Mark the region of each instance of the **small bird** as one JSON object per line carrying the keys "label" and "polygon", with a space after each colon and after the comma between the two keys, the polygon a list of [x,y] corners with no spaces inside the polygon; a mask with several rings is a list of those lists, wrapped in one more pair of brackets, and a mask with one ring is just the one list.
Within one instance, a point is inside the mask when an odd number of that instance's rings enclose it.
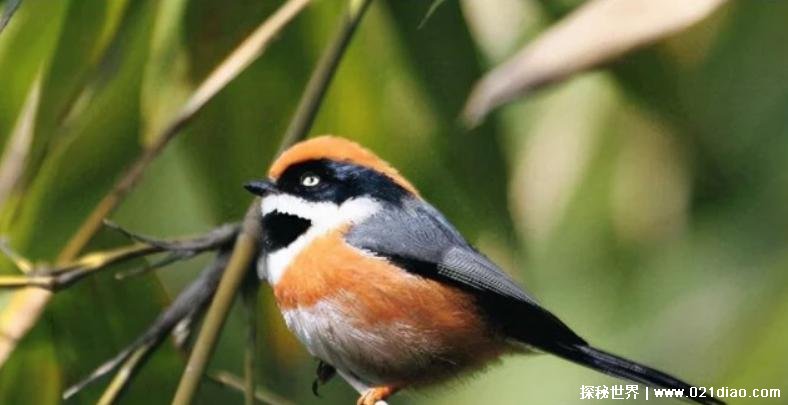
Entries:
{"label": "small bird", "polygon": [[683,389],[687,399],[704,404],[722,404],[716,397],[690,397],[692,385],[659,371],[593,347],[529,295],[494,263],[470,245],[437,209],[424,200],[414,186],[386,162],[354,142],[334,136],[322,136],[298,143],[281,154],[271,166],[268,179],[246,183],[246,189],[261,197],[262,249],[257,273],[272,286],[275,299],[289,328],[320,363],[313,391],[336,372],[360,393],[357,405],[377,405],[400,390],[437,384],[478,369],[503,355],[540,352],[549,353],[601,372],[652,387]]}

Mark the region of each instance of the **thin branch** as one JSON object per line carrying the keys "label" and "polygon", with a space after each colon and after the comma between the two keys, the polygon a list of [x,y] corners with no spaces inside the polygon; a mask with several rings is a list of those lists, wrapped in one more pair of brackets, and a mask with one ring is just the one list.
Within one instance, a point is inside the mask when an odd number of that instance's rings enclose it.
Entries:
{"label": "thin branch", "polygon": [[129,278],[136,277],[167,266],[176,262],[187,260],[198,254],[198,252],[188,251],[178,251],[174,252],[171,252],[163,258],[159,260],[142,267],[130,269],[126,271],[121,271],[115,274],[115,279],[119,281],[125,280]]}
{"label": "thin branch", "polygon": [[188,361],[172,403],[176,405],[180,404],[184,405],[191,404],[218,339],[219,333],[223,326],[238,289],[242,281],[253,262],[253,258],[258,254],[258,235],[260,234],[259,207],[255,203],[252,208],[248,210],[243,222],[242,229],[237,239],[228,263],[209,308],[205,316],[204,323]]}
{"label": "thin branch", "polygon": [[[256,59],[261,56],[265,48],[292,18],[293,19],[311,0],[289,0],[275,15],[268,19],[240,44],[201,84],[174,118],[126,171],[115,184],[108,194],[100,201],[71,238],[57,257],[56,263],[61,264],[70,262],[81,252],[99,230],[103,219],[110,215],[141,178],[145,170],[164,148],[179,132],[202,108],[212,98]],[[16,308],[15,313],[1,325],[0,336],[0,366],[4,363],[19,341],[33,326],[52,296],[50,291],[35,288],[23,290],[12,296],[8,307]]]}
{"label": "thin branch", "polygon": [[36,265],[26,258],[21,255],[13,249],[11,247],[6,239],[3,236],[0,240],[0,252],[4,255],[13,263],[15,267],[23,273],[28,274],[32,273],[35,269]]}
{"label": "thin branch", "polygon": [[[114,399],[128,383],[130,376],[144,364],[147,355],[157,348],[169,334],[176,332],[179,326],[186,320],[190,322],[203,311],[211,299],[229,259],[229,250],[224,250],[219,253],[214,261],[203,270],[199,277],[180,293],[170,306],[166,308],[144,333],[115,356],[95,369],[92,373],[66,390],[63,395],[63,399],[68,399],[96,380],[121,367],[116,377],[101,398]],[[185,340],[185,336],[176,336],[176,341]]]}
{"label": "thin branch", "polygon": [[242,300],[245,309],[247,329],[247,338],[245,343],[244,362],[244,395],[245,405],[255,405],[256,361],[257,335],[258,299],[258,295],[260,283],[256,278],[256,274],[253,272],[247,272],[247,278],[244,282],[241,289],[242,295]]}
{"label": "thin branch", "polygon": [[[245,384],[243,380],[229,372],[225,371],[214,371],[207,374],[208,379],[222,386],[241,392],[245,391]],[[273,405],[294,405],[294,403],[281,396],[259,386],[255,391],[254,396],[256,402]]]}
{"label": "thin branch", "polygon": [[140,244],[133,245],[89,254],[69,263],[54,267],[44,264],[37,264],[25,275],[17,276],[13,275],[0,277],[0,288],[38,287],[53,290],[64,288],[92,273],[108,268],[110,265],[146,256],[161,251],[157,248],[152,246]]}
{"label": "thin branch", "polygon": [[125,360],[113,379],[97,402],[97,405],[109,405],[114,403],[131,379],[136,373],[141,365],[150,353],[154,344],[151,342],[146,342],[131,352]]}
{"label": "thin branch", "polygon": [[134,233],[110,221],[104,221],[105,225],[125,235],[131,239],[157,248],[161,251],[168,251],[172,252],[181,251],[194,251],[198,252],[213,249],[231,241],[236,236],[240,229],[240,224],[236,223],[230,223],[221,225],[201,235],[195,237],[165,240]]}
{"label": "thin branch", "polygon": [[[71,262],[52,267],[46,264],[33,264],[9,248],[6,243],[0,240],[0,251],[8,256],[17,267],[26,274],[21,276],[0,276],[0,288],[38,287],[53,290],[65,288],[87,276],[108,268],[112,265],[163,252],[170,252],[163,261],[170,262],[190,258],[203,252],[217,250],[232,243],[240,228],[239,224],[225,224],[197,237],[175,240],[159,240],[135,234],[112,223],[111,226],[127,235],[132,239],[143,242],[128,246],[87,254]],[[152,266],[159,266],[160,262]]]}
{"label": "thin branch", "polygon": [[[259,219],[259,199],[255,198],[247,212],[229,264],[223,276],[216,294],[206,315],[205,321],[183,374],[173,401],[173,405],[187,405],[191,404],[216,344],[219,334],[240,284],[258,253],[258,238],[262,231]],[[340,61],[360,20],[365,13],[372,0],[350,0],[347,16],[331,44],[324,52],[312,75],[293,118],[292,123],[281,143],[280,151],[305,138],[324,97],[326,89],[337,70]]]}
{"label": "thin branch", "polygon": [[286,148],[304,138],[313,124],[328,87],[336,73],[338,66],[361,19],[371,2],[370,0],[355,1],[351,0],[351,5],[342,22],[339,32],[335,34],[335,38],[321,56],[307,84],[291,121],[280,144],[279,154]]}
{"label": "thin branch", "polygon": [[262,54],[267,46],[282,29],[308,4],[310,0],[290,0],[263,23],[250,35],[218,66],[210,74],[195,91],[168,125],[156,136],[154,141],[129,168],[112,189],[98,204],[67,244],[59,256],[59,261],[67,261],[76,256],[92,238],[100,228],[103,220],[109,216],[140,179],[149,165],[189,121],[221,90]]}

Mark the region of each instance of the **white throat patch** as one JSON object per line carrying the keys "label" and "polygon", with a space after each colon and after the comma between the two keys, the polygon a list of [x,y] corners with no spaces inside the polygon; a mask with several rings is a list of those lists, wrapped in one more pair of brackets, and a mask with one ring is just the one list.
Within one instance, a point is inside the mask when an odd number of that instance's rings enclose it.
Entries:
{"label": "white throat patch", "polygon": [[312,223],[309,229],[287,246],[272,253],[261,256],[258,266],[258,274],[261,279],[266,278],[271,286],[275,286],[295,257],[316,238],[334,230],[341,225],[358,223],[373,215],[381,208],[379,203],[372,198],[366,197],[348,199],[340,205],[330,202],[312,202],[295,196],[283,194],[275,194],[264,197],[261,203],[261,211],[263,216],[276,211],[281,213],[293,215],[310,220]]}

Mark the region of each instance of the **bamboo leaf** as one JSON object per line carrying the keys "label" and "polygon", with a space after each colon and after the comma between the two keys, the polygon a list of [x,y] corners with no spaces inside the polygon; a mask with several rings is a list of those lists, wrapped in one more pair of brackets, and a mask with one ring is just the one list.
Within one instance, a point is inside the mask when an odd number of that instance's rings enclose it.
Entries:
{"label": "bamboo leaf", "polygon": [[0,208],[2,208],[9,195],[18,183],[23,174],[26,161],[33,136],[35,125],[35,119],[38,109],[41,91],[41,76],[40,71],[31,88],[16,124],[9,138],[7,146],[0,159]]}
{"label": "bamboo leaf", "polygon": [[445,0],[433,0],[433,1],[422,19],[419,24],[418,27],[420,30],[428,21],[441,5],[445,3]]}
{"label": "bamboo leaf", "polygon": [[2,33],[5,28],[8,24],[16,11],[21,4],[23,0],[10,0],[6,2],[4,8],[3,6],[3,11],[0,15],[0,33]]}
{"label": "bamboo leaf", "polygon": [[[187,405],[192,402],[200,385],[208,363],[215,349],[219,334],[226,320],[235,297],[255,258],[259,253],[258,235],[262,233],[260,217],[259,199],[255,198],[246,213],[242,225],[241,232],[236,240],[227,266],[205,316],[204,323],[197,338],[173,400],[174,405]],[[311,77],[289,127],[279,148],[280,151],[305,138],[311,128],[315,116],[324,99],[328,87],[334,75],[356,29],[372,0],[351,0],[342,24],[332,43],[326,48]],[[254,389],[254,384],[250,383],[247,399],[252,400]],[[250,374],[249,378],[255,377]]]}
{"label": "bamboo leaf", "polygon": [[[431,17],[430,23],[418,30],[415,22],[423,16],[421,12],[405,2],[389,0],[388,5],[414,76],[414,80],[424,89],[424,111],[435,114],[432,118],[439,126],[420,134],[418,138],[432,137],[423,148],[409,148],[407,154],[418,155],[423,150],[430,151],[407,163],[420,168],[410,176],[417,182],[430,183],[450,179],[444,187],[430,197],[472,240],[480,231],[506,232],[510,220],[505,208],[507,201],[506,188],[503,183],[489,182],[490,178],[507,178],[503,145],[499,145],[501,129],[497,123],[491,123],[471,131],[462,131],[456,124],[456,118],[467,93],[482,71],[476,55],[475,45],[457,2],[448,3]],[[472,150],[474,164],[470,165],[462,157]],[[484,199],[472,198],[478,193],[485,195]],[[483,217],[476,216],[477,212],[487,212]],[[453,203],[460,198],[464,204]],[[368,142],[381,142],[373,139]]]}
{"label": "bamboo leaf", "polygon": [[145,76],[142,84],[141,105],[144,125],[141,136],[144,143],[149,144],[155,141],[155,136],[161,133],[167,124],[169,119],[177,113],[179,108],[186,101],[193,90],[188,77],[188,56],[182,42],[183,17],[185,13],[187,2],[183,0],[178,0],[159,3],[153,28],[149,61],[146,65]]}
{"label": "bamboo leaf", "polygon": [[[186,122],[212,98],[243,71],[264,52],[266,48],[281,30],[310,3],[310,0],[289,0],[276,13],[266,20],[233,51],[201,84],[181,109],[169,128],[178,128]],[[167,132],[161,135],[166,136]]]}
{"label": "bamboo leaf", "polygon": [[[102,222],[120,203],[141,177],[146,168],[176,134],[205,104],[255,60],[259,57],[281,29],[309,4],[310,0],[290,0],[276,13],[264,22],[250,35],[206,78],[156,139],[130,167],[109,193],[101,201],[59,255],[59,261],[67,261],[76,256],[102,226]],[[0,318],[0,325],[5,335],[13,337],[0,346],[0,354],[6,357],[13,350],[16,341],[22,337],[35,323],[51,296],[50,292],[39,290],[24,290],[12,295],[12,309],[6,308],[3,314],[9,319]]]}
{"label": "bamboo leaf", "polygon": [[588,70],[615,59],[632,50],[652,43],[684,29],[701,20],[723,4],[726,0],[665,0],[661,1],[645,0],[594,0],[588,2],[528,44],[508,60],[485,75],[474,87],[464,108],[463,117],[469,125],[477,125],[493,109],[544,86],[564,79],[576,73]]}

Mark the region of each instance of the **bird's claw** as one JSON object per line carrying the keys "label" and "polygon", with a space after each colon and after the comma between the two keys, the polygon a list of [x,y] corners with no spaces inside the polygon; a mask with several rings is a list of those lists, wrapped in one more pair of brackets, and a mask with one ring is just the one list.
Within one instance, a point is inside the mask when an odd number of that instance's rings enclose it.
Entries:
{"label": "bird's claw", "polygon": [[390,396],[394,394],[398,390],[396,387],[388,386],[383,386],[381,387],[377,387],[371,388],[366,391],[361,395],[357,401],[357,405],[377,405],[386,404],[385,400]]}
{"label": "bird's claw", "polygon": [[316,372],[316,377],[312,384],[312,391],[315,396],[320,397],[318,390],[320,386],[326,384],[330,379],[334,377],[336,373],[336,369],[331,365],[320,360],[317,367]]}

